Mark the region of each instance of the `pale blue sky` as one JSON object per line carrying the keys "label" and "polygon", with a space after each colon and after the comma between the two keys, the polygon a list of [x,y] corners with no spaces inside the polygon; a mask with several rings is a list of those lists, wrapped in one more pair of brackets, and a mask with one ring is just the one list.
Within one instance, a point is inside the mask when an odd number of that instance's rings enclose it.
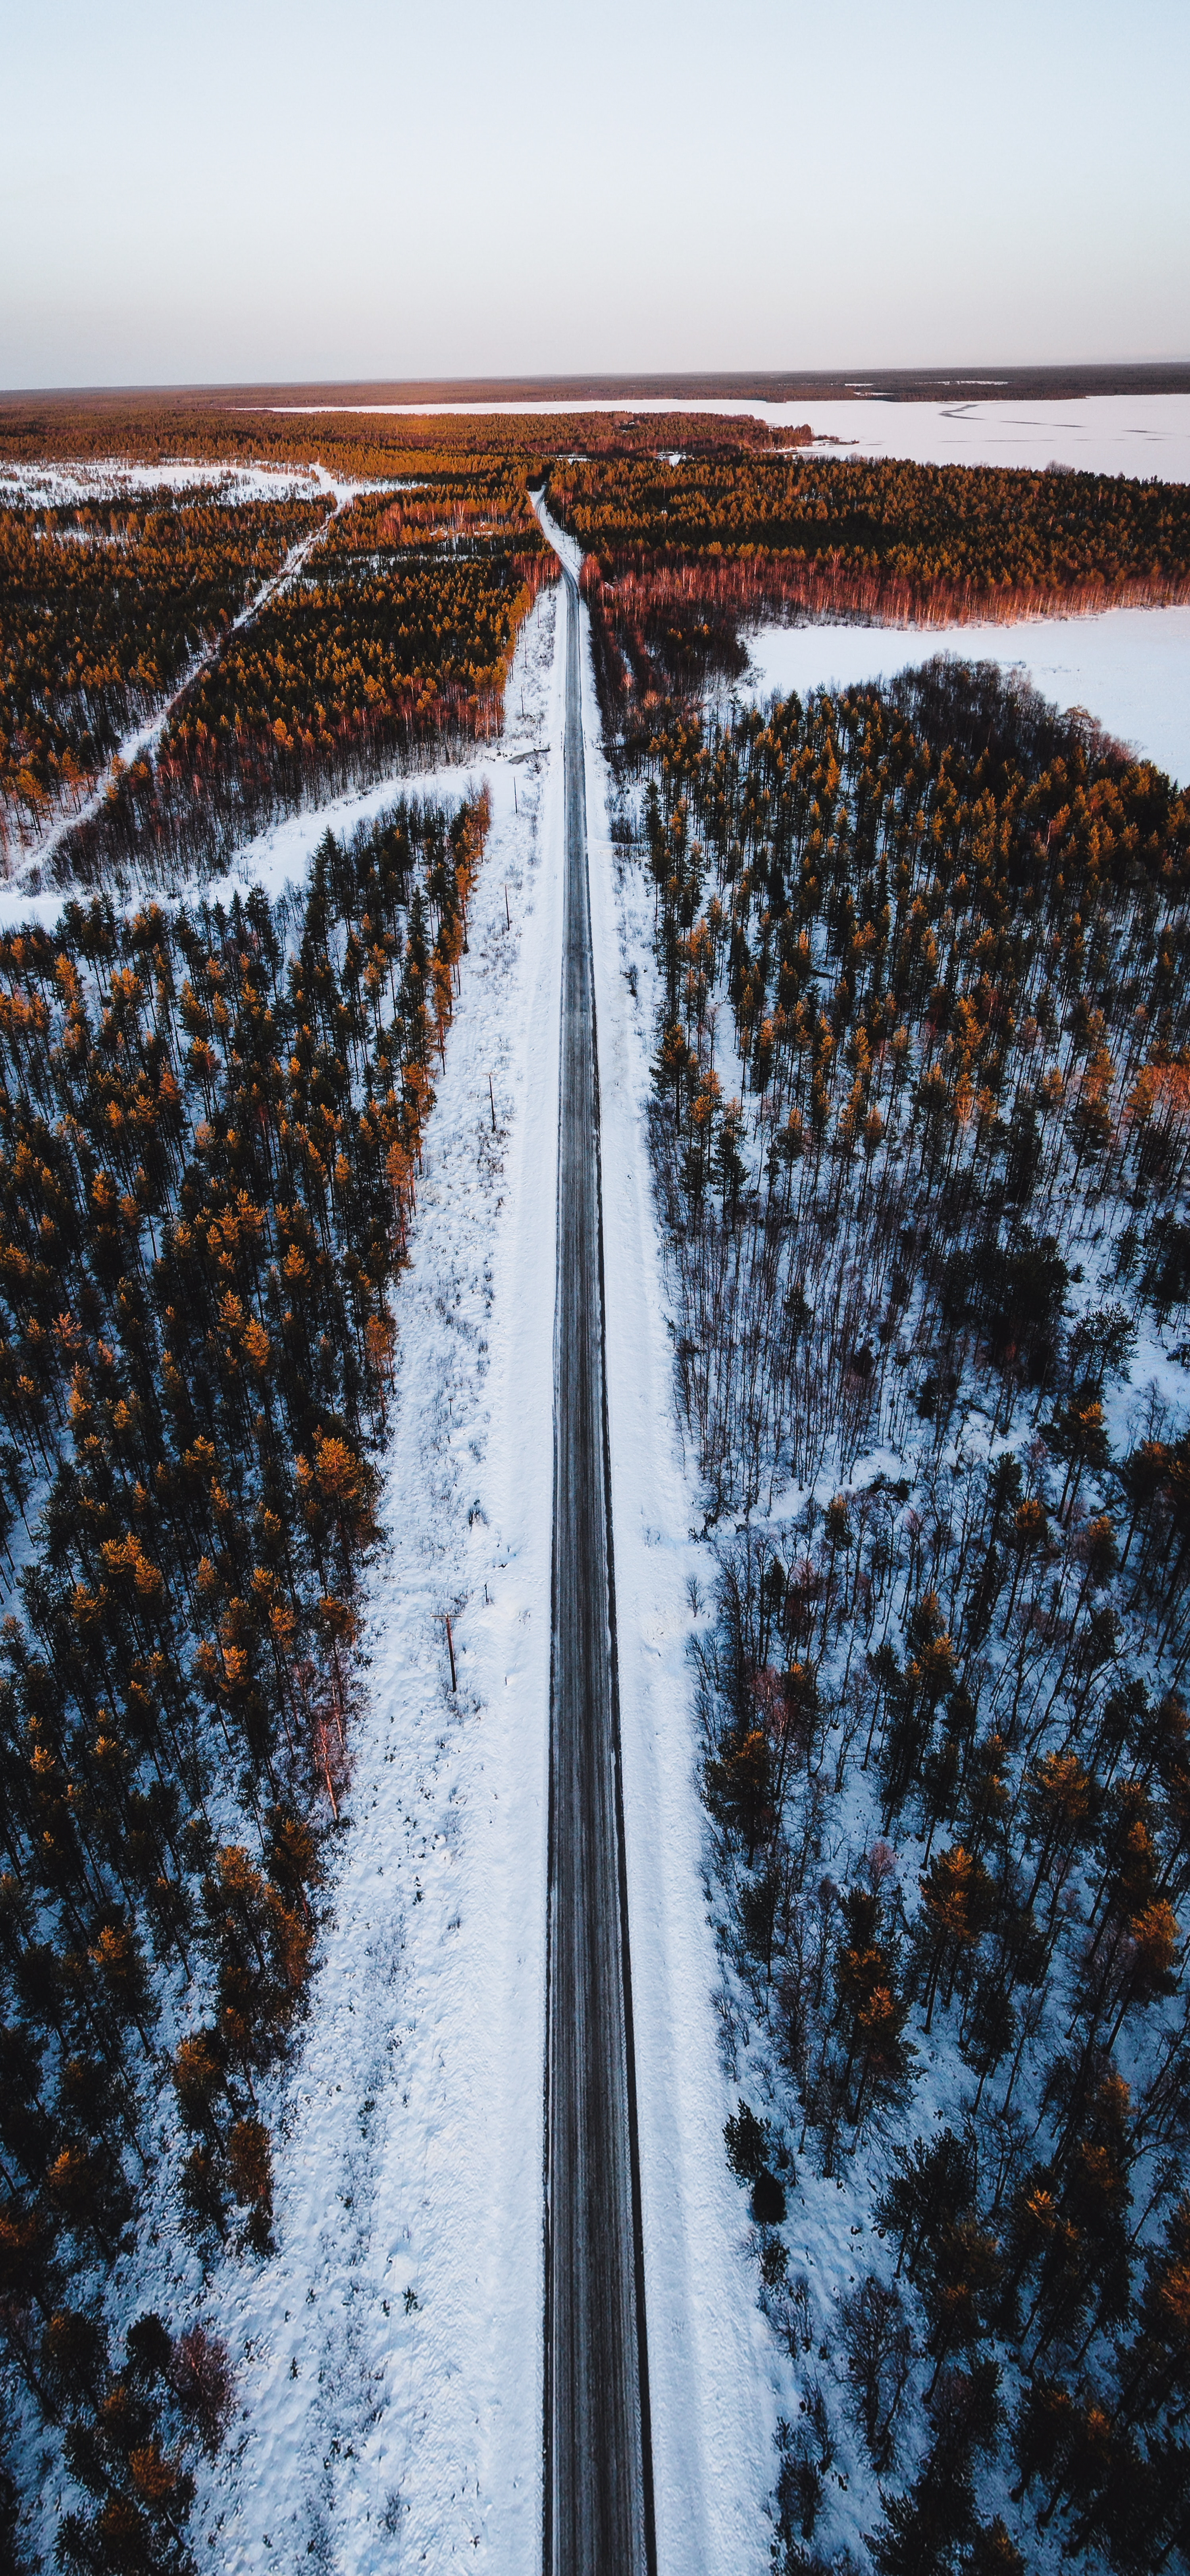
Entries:
{"label": "pale blue sky", "polygon": [[849,0],[847,5],[606,0],[591,11],[481,0],[343,0],[331,11],[302,0],[207,0],[193,9],[128,0],[9,0],[3,39],[5,151],[0,177],[0,384],[10,386],[704,367],[827,367],[1190,356],[1190,9],[1184,0],[999,0],[980,7],[929,0]]}

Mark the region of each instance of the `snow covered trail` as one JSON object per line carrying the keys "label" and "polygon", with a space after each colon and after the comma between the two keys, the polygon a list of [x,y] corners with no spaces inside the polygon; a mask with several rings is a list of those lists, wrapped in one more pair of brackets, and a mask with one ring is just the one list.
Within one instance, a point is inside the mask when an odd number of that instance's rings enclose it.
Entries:
{"label": "snow covered trail", "polygon": [[360,485],[334,481],[320,466],[312,469],[324,494],[332,502],[324,518],[286,554],[280,566],[245,605],[227,628],[221,630],[190,662],[182,678],[151,719],[125,736],[93,789],[75,810],[60,813],[42,839],[21,859],[13,874],[26,881],[43,868],[65,837],[91,819],[102,807],[118,764],[126,768],[157,745],[175,708],[199,675],[219,657],[230,637],[249,625],[292,583],[333,521],[348,506]]}
{"label": "snow covered trail", "polygon": [[151,464],[113,458],[70,462],[0,459],[0,507],[55,507],[124,499],[140,493],[209,490],[218,503],[232,506],[257,500],[284,500],[313,497],[329,488],[331,479],[318,464],[251,465],[177,459]]}
{"label": "snow covered trail", "polygon": [[[430,1125],[412,1253],[396,1302],[400,1339],[385,1509],[387,1550],[372,1576],[367,1704],[355,1725],[355,1780],[306,2034],[287,2083],[276,2153],[276,2256],[219,2265],[212,2315],[231,2345],[242,2412],[195,2506],[196,2555],[231,2576],[247,2569],[364,2571],[461,2562],[509,2576],[537,2576],[541,2551],[542,2165],[555,1187],[561,922],[560,699],[553,658],[555,595],[543,593],[522,633],[507,702],[526,694],[529,739],[552,744],[546,765],[491,763],[493,825],[473,901],[461,999]],[[459,1691],[452,1696],[442,1613],[451,1612]]]}

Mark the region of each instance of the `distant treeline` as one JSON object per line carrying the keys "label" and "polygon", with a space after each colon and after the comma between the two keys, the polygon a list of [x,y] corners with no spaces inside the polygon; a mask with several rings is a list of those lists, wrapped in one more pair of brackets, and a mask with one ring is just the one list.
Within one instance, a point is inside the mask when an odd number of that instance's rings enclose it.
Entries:
{"label": "distant treeline", "polygon": [[538,471],[558,455],[614,456],[678,450],[688,454],[771,448],[774,434],[766,424],[746,414],[730,417],[695,413],[565,412],[555,414],[403,415],[325,411],[306,413],[244,407],[220,409],[186,403],[185,398],[78,407],[19,398],[0,403],[0,458],[16,463],[129,461],[153,465],[181,458],[224,464],[290,465],[315,460],[337,475],[387,478],[405,471],[424,472],[426,459],[469,460],[474,471],[501,457],[529,460]]}

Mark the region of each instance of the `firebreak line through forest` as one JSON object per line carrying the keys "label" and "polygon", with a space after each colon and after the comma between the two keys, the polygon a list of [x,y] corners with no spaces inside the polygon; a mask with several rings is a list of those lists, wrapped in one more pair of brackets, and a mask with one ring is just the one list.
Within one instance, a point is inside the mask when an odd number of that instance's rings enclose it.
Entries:
{"label": "firebreak line through forest", "polygon": [[[244,841],[286,812],[466,747],[495,729],[518,630],[553,562],[530,517],[522,478],[492,477],[465,458],[457,471],[341,493],[334,509],[305,500],[226,502],[217,488],[122,493],[116,508],[88,500],[0,509],[0,829],[13,856],[38,852],[55,884],[178,888],[196,873],[215,873]],[[155,734],[138,742],[129,728],[152,720]]]}

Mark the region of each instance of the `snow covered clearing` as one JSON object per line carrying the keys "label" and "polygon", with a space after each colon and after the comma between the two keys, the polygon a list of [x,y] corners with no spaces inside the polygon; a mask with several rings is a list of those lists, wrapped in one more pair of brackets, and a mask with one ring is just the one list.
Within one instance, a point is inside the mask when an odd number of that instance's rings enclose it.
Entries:
{"label": "snow covered clearing", "polygon": [[1182,784],[1190,780],[1190,607],[1116,608],[1094,616],[1058,617],[1009,626],[978,622],[948,627],[897,628],[848,623],[766,626],[745,636],[752,664],[745,688],[760,700],[828,685],[842,687],[893,677],[938,653],[1021,669],[1042,695],[1062,708],[1083,707],[1110,734],[1127,743]]}
{"label": "snow covered clearing", "polygon": [[257,501],[274,502],[323,496],[341,501],[356,492],[376,488],[415,488],[409,484],[379,486],[332,477],[320,464],[234,465],[172,459],[155,465],[115,459],[63,464],[0,460],[0,504],[12,507],[53,507],[113,500],[123,501],[141,492],[201,492],[223,508]]}
{"label": "snow covered clearing", "polygon": [[[529,759],[538,745],[516,747],[519,737],[510,724],[500,742],[466,767],[454,763],[395,769],[380,781],[286,815],[238,848],[233,869],[219,875],[195,875],[171,891],[158,890],[153,898],[167,908],[230,904],[259,885],[271,902],[305,881],[313,847],[326,829],[339,836],[389,809],[399,799],[454,803],[476,793],[506,759],[518,764]],[[69,891],[30,893],[14,885],[0,889],[0,934],[34,922],[51,929],[72,897]],[[139,891],[126,901],[132,911],[145,899]]]}
{"label": "snow covered clearing", "polygon": [[559,411],[627,413],[639,419],[652,413],[759,417],[778,429],[810,424],[817,437],[870,456],[903,457],[930,464],[992,464],[1041,470],[1052,464],[1100,474],[1124,474],[1175,482],[1190,481],[1190,395],[1091,395],[1078,400],[1022,402],[973,398],[958,379],[952,400],[891,402],[870,396],[849,400],[770,403],[750,398],[720,399],[654,398],[586,401],[564,405],[549,402],[275,407],[313,412],[370,412],[386,416],[477,415],[559,415]]}
{"label": "snow covered clearing", "polygon": [[1023,402],[972,397],[958,384],[951,400],[936,402],[889,402],[876,398],[785,406],[746,405],[777,426],[808,420],[818,438],[835,440],[863,455],[909,459],[926,464],[983,464],[1043,470],[1052,464],[1095,474],[1119,474],[1177,482],[1190,481],[1190,395],[1090,395],[1079,400]]}

